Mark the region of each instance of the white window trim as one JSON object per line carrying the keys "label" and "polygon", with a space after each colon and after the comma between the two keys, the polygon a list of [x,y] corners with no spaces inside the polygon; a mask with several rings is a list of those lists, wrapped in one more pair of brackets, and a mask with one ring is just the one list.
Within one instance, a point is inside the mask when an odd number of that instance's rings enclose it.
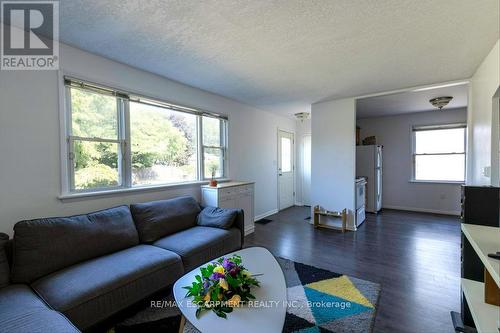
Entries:
{"label": "white window trim", "polygon": [[203,126],[201,125],[204,117],[198,117],[198,124],[199,128],[198,131],[200,139],[198,140],[200,152],[200,171],[199,180],[207,180],[211,179],[211,175],[205,175],[204,172],[205,172],[204,157],[205,149],[220,149],[222,153],[222,160],[223,168],[222,173],[220,177],[216,177],[213,179],[224,179],[227,175],[227,162],[228,138],[227,134],[228,130],[228,120],[219,119],[220,123],[220,138],[221,146],[211,146],[203,144]]}
{"label": "white window trim", "polygon": [[[202,147],[203,147],[201,127],[197,128],[198,138],[197,150],[198,158],[198,168],[197,179],[192,181],[167,183],[163,184],[136,186],[130,184],[131,177],[130,158],[130,136],[130,127],[124,125],[130,123],[129,103],[124,103],[123,110],[119,119],[120,124],[119,128],[122,132],[120,136],[124,143],[121,148],[124,149],[122,167],[119,171],[124,175],[119,177],[125,182],[119,186],[106,188],[85,190],[74,190],[71,181],[74,177],[72,174],[74,169],[71,165],[70,155],[71,151],[68,140],[71,139],[71,103],[65,82],[65,78],[69,78],[74,79],[103,87],[112,87],[112,84],[100,83],[90,79],[85,78],[80,75],[75,75],[58,70],[60,135],[61,194],[57,197],[61,200],[66,200],[99,196],[107,196],[128,193],[157,191],[174,188],[190,187],[208,184],[208,180],[204,176],[203,162]],[[199,126],[203,115],[209,115],[225,119],[225,125],[223,128],[224,141],[223,152],[224,156],[223,163],[223,175],[216,179],[220,182],[225,182],[230,180],[226,178],[229,173],[228,153],[229,149],[228,136],[230,120],[228,116],[223,114],[211,112],[188,106],[182,108],[190,109],[196,112]],[[184,103],[176,103],[164,101],[162,98],[152,97],[148,97],[147,95],[119,88],[109,88],[118,91],[125,91],[132,96],[142,96],[145,98],[170,105],[181,105]]]}
{"label": "white window trim", "polygon": [[[429,184],[443,184],[458,185],[465,184],[465,178],[466,176],[464,171],[464,181],[438,180],[423,180],[415,179],[415,150],[416,144],[415,129],[423,128],[434,129],[460,128],[463,127],[467,131],[467,123],[442,123],[444,124],[421,125],[410,125],[409,131],[410,133],[410,155],[411,175],[408,183]],[[465,132],[464,139],[464,150],[465,162],[464,170],[466,170],[467,160],[466,142],[467,138],[467,134]]]}
{"label": "white window trim", "polygon": [[[160,185],[138,186],[127,188],[106,189],[97,191],[80,192],[66,193],[59,195],[58,198],[63,201],[75,199],[101,197],[123,195],[135,193],[140,192],[152,192],[178,188],[197,187],[208,184],[210,181],[188,181],[190,182],[173,183]],[[218,182],[221,183],[230,181],[230,179],[224,178],[218,180]]]}

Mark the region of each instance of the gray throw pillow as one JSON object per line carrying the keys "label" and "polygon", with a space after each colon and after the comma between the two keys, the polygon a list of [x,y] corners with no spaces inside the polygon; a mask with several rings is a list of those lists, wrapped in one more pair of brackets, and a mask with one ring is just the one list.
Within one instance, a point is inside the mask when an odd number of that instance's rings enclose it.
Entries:
{"label": "gray throw pillow", "polygon": [[224,229],[229,229],[233,224],[239,210],[237,209],[226,209],[215,207],[205,207],[200,213],[197,218],[197,223],[199,226],[214,227]]}
{"label": "gray throw pillow", "polygon": [[196,226],[196,218],[201,210],[199,205],[193,197],[189,196],[183,196],[176,198],[165,200],[134,204],[130,206],[133,218],[139,234],[141,242],[146,243],[152,243],[161,238],[190,228]]}

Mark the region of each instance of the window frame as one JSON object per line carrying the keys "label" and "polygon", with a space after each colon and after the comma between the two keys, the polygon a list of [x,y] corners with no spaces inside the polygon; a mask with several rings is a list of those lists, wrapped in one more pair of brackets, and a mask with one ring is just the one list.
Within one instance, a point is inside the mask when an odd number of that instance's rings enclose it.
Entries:
{"label": "window frame", "polygon": [[[199,138],[200,160],[200,180],[207,180],[211,179],[211,175],[205,175],[205,149],[217,149],[221,150],[222,158],[222,171],[220,176],[213,179],[223,179],[226,177],[227,161],[226,154],[227,156],[227,133],[228,121],[224,119],[212,116],[207,114],[204,114],[199,117],[198,123],[199,129]],[[219,119],[220,125],[220,146],[205,145],[203,141],[203,117],[207,117]]]}
{"label": "window frame", "polygon": [[[410,125],[411,147],[410,153],[411,163],[411,177],[409,181],[415,183],[425,183],[448,184],[464,184],[466,177],[467,151],[466,153],[467,131],[467,125],[464,123],[448,123],[444,124],[424,125]],[[416,179],[416,156],[430,156],[432,155],[437,155],[441,156],[446,155],[464,155],[464,180],[455,181],[451,180],[432,180]],[[416,154],[416,132],[428,130],[435,130],[454,129],[458,128],[464,128],[464,140],[463,144],[464,148],[464,152],[462,153],[453,152],[445,153],[424,153]]]}
{"label": "window frame", "polygon": [[[107,86],[69,76],[61,75],[62,87],[62,95],[60,103],[62,107],[62,119],[64,142],[61,148],[61,159],[63,164],[62,181],[62,193],[60,199],[82,196],[121,192],[153,189],[205,183],[208,178],[204,174],[204,152],[202,126],[203,115],[219,119],[221,123],[220,133],[221,137],[221,146],[216,148],[223,150],[223,162],[221,176],[217,179],[224,179],[228,172],[228,165],[227,161],[229,117],[224,115],[168,102],[155,98],[111,88]],[[173,111],[194,114],[196,118],[197,150],[196,148],[197,165],[196,180],[180,181],[148,185],[132,185],[131,146],[130,102],[137,102],[165,108]],[[73,113],[71,95],[71,89],[76,89],[114,96],[117,104],[117,139],[74,136],[72,132],[72,119]],[[118,144],[118,185],[114,186],[85,189],[75,189],[74,141],[100,142]]]}

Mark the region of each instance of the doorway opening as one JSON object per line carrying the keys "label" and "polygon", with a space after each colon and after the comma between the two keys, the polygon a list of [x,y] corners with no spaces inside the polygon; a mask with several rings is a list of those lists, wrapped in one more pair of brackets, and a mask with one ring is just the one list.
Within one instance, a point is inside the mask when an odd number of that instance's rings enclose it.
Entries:
{"label": "doorway opening", "polygon": [[294,185],[295,170],[294,161],[294,133],[282,130],[278,130],[278,210],[282,210],[290,207],[294,205],[295,198]]}
{"label": "doorway opening", "polygon": [[356,198],[357,215],[356,222],[357,227],[363,221],[366,213],[378,213],[382,208],[453,215],[460,215],[460,186],[465,183],[467,134],[468,81],[460,81],[358,98],[356,102],[356,178],[366,180],[365,195]]}

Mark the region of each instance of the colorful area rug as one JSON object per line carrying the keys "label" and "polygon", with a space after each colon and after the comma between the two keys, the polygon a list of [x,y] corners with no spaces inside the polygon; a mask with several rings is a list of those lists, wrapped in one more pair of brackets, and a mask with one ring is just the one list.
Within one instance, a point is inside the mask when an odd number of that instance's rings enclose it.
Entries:
{"label": "colorful area rug", "polygon": [[378,284],[307,265],[283,259],[278,259],[284,272],[287,285],[287,295],[290,306],[288,307],[283,332],[312,333],[320,332],[325,333],[332,332],[339,333],[348,332],[352,333],[371,332],[373,327],[380,288]]}
{"label": "colorful area rug", "polygon": [[[287,285],[288,306],[283,332],[288,333],[364,333],[372,331],[375,318],[380,288],[379,284],[284,259],[277,258],[283,270]],[[110,332],[117,333],[140,332],[177,332],[180,321],[180,313],[176,307],[170,308],[148,308],[141,311],[117,325]],[[199,333],[192,325],[186,323],[183,333]],[[172,296],[170,295],[164,300],[172,300]]]}

